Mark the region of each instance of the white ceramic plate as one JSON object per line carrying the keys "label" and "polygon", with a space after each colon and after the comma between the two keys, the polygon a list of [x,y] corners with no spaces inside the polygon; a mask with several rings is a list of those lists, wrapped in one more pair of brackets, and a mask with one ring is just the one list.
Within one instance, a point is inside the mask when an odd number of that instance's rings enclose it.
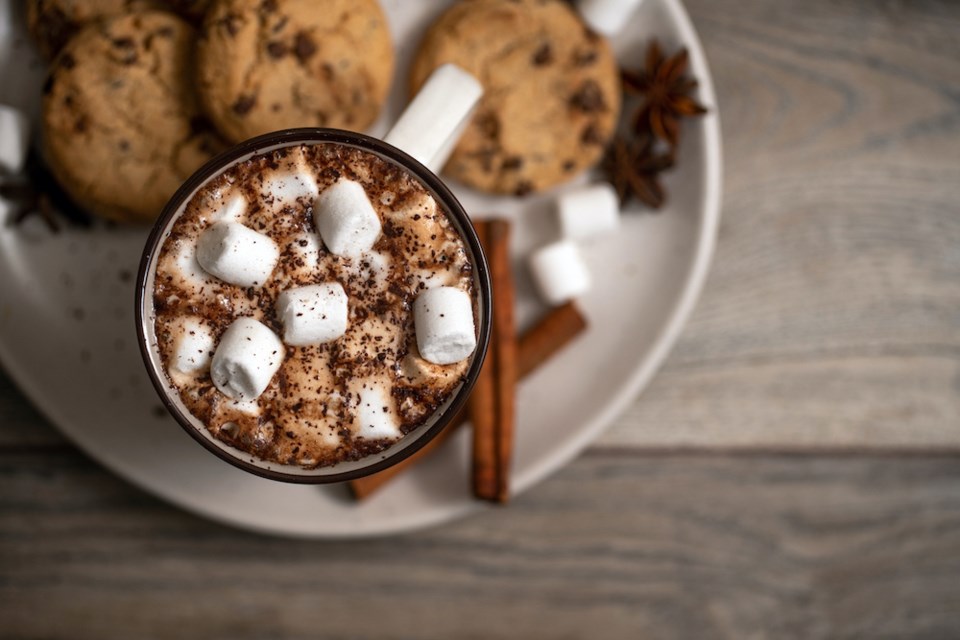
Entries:
{"label": "white ceramic plate", "polygon": [[[313,537],[354,537],[389,534],[437,524],[482,508],[469,493],[467,430],[462,430],[437,453],[361,505],[351,501],[343,487],[292,486],[254,477],[221,461],[196,444],[161,408],[135,345],[133,279],[147,231],[99,227],[52,234],[37,224],[11,228],[3,219],[8,213],[0,202],[0,361],[26,394],[62,432],[95,459],[134,484],[194,513],[240,527],[283,535]],[[712,109],[707,117],[686,123],[678,169],[666,177],[670,203],[660,214],[626,211],[621,232],[583,246],[596,286],[580,303],[590,322],[589,330],[560,355],[521,384],[513,492],[524,491],[564,464],[595,438],[640,391],[663,360],[691,310],[708,269],[719,215],[721,167],[719,123],[711,78],[698,38],[679,0],[646,0],[614,44],[620,59],[639,67],[649,37],[658,37],[669,51],[682,45],[690,48],[692,71],[700,81],[700,100]],[[22,106],[35,115],[42,71],[22,33],[19,2],[0,0],[0,102]],[[515,219],[515,255],[519,258],[557,234],[550,206],[553,194],[522,200],[490,197],[454,187],[466,209],[479,217],[495,213]],[[403,74],[422,32],[447,2],[386,0]],[[530,291],[522,264],[518,262],[520,322],[527,323],[543,310]],[[373,134],[382,134],[404,103],[399,87]]]}

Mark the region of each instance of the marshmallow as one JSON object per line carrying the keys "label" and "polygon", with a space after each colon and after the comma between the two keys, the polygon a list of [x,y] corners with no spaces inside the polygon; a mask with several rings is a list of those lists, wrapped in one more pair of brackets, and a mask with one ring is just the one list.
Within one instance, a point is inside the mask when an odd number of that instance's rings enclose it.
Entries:
{"label": "marshmallow", "polygon": [[209,367],[212,353],[215,347],[215,340],[211,329],[199,319],[194,317],[188,317],[183,319],[175,329],[179,334],[173,339],[173,356],[171,362],[171,369],[178,373],[191,374],[205,370]]}
{"label": "marshmallow", "polygon": [[220,198],[218,203],[214,204],[211,219],[216,222],[219,221],[236,221],[246,211],[247,205],[246,198],[242,195],[238,194],[228,198]]}
{"label": "marshmallow", "polygon": [[355,435],[369,439],[396,438],[402,435],[395,416],[394,401],[383,385],[370,380],[366,380],[359,384],[354,384],[358,401],[354,417]]}
{"label": "marshmallow", "polygon": [[272,239],[237,222],[222,221],[206,229],[200,236],[197,243],[197,260],[204,270],[228,283],[244,287],[261,286],[270,276],[279,258],[279,249]]}
{"label": "marshmallow", "polygon": [[273,175],[265,179],[260,189],[261,193],[273,197],[274,206],[292,206],[300,202],[312,204],[319,192],[316,182],[310,174],[302,171]]}
{"label": "marshmallow", "polygon": [[534,252],[530,259],[530,266],[534,281],[545,300],[552,304],[560,304],[585,293],[591,286],[590,275],[577,247],[572,241],[564,240],[543,247]]}
{"label": "marshmallow", "polygon": [[607,36],[614,36],[620,31],[642,0],[577,0],[577,6],[585,22],[594,30]]}
{"label": "marshmallow", "polygon": [[348,298],[340,282],[304,286],[286,290],[277,298],[276,309],[284,328],[283,340],[291,346],[305,346],[329,342],[342,336],[346,331],[348,323]]}
{"label": "marshmallow", "polygon": [[319,233],[329,251],[339,256],[356,257],[373,247],[381,232],[381,222],[362,185],[352,180],[341,179],[319,194],[314,211],[314,222]]}
{"label": "marshmallow", "polygon": [[619,227],[619,200],[614,188],[607,183],[599,183],[563,193],[557,200],[557,212],[564,237],[570,239],[582,239],[614,231]]}
{"label": "marshmallow", "polygon": [[401,149],[432,170],[437,171],[444,165],[468,122],[474,108],[483,94],[483,88],[479,81],[465,70],[453,64],[444,64],[433,72],[384,139],[388,143]]}
{"label": "marshmallow", "polygon": [[0,173],[17,174],[23,169],[28,152],[30,128],[29,120],[25,114],[19,110],[6,105],[0,105]]}
{"label": "marshmallow", "polygon": [[211,365],[211,376],[216,387],[224,394],[232,399],[247,400],[259,397],[266,388],[282,363],[285,353],[284,345],[279,338],[267,327],[253,318],[243,317],[234,321],[223,334],[214,354]]}
{"label": "marshmallow", "polygon": [[414,305],[414,317],[418,349],[424,359],[435,364],[443,365],[458,362],[471,354],[476,346],[472,300],[468,293],[455,287],[443,286],[423,291],[416,299]]}

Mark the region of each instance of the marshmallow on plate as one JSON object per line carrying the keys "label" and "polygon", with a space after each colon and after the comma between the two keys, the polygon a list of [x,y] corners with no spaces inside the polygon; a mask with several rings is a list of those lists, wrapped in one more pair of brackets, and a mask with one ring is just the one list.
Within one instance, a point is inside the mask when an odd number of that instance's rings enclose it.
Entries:
{"label": "marshmallow on plate", "polygon": [[381,222],[368,197],[363,186],[358,182],[346,179],[340,179],[320,194],[316,202],[314,213],[315,226],[328,249],[337,256],[355,257],[372,248],[381,233]]}
{"label": "marshmallow on plate", "polygon": [[216,387],[229,398],[240,400],[249,400],[257,398],[262,394],[281,365],[285,354],[285,348],[278,336],[266,326],[255,319],[248,317],[243,317],[234,321],[223,334],[214,354],[211,365],[211,376]]}
{"label": "marshmallow on plate", "polygon": [[197,242],[197,260],[204,270],[228,283],[244,287],[261,286],[269,277],[277,263],[280,253],[276,243],[269,237],[234,221],[221,221],[204,230]]}
{"label": "marshmallow on plate", "polygon": [[546,301],[551,304],[560,304],[587,292],[591,285],[590,275],[577,247],[572,241],[562,240],[538,249],[530,256],[530,266],[533,278],[540,292]]}
{"label": "marshmallow on plate", "polygon": [[10,106],[0,104],[0,172],[12,174],[19,173],[23,167],[28,153],[30,127],[28,118],[23,112]]}
{"label": "marshmallow on plate", "polygon": [[566,239],[582,239],[616,230],[619,225],[619,200],[614,188],[606,182],[579,188],[560,195],[557,201],[557,211],[562,232]]}
{"label": "marshmallow on plate", "polygon": [[210,328],[198,318],[192,317],[185,317],[176,329],[180,333],[173,340],[173,356],[170,369],[183,374],[193,374],[204,370],[209,367],[215,344],[214,336]]}
{"label": "marshmallow on plate", "polygon": [[607,36],[615,36],[626,23],[632,13],[642,0],[577,0],[577,6],[585,22],[596,31]]}
{"label": "marshmallow on plate", "polygon": [[283,340],[291,346],[305,346],[329,342],[342,336],[346,331],[348,323],[348,298],[341,284],[336,282],[290,288],[279,295],[275,308],[284,328]]}
{"label": "marshmallow on plate", "polygon": [[417,344],[421,357],[430,362],[443,365],[459,362],[475,351],[476,343],[472,301],[468,293],[456,287],[443,286],[425,290],[419,294],[414,304],[414,316]]}

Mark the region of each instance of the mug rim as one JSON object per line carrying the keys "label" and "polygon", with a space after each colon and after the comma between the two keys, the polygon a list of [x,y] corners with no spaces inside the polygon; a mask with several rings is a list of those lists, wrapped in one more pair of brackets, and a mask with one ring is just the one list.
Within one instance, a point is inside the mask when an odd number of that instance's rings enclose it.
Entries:
{"label": "mug rim", "polygon": [[[436,173],[402,150],[380,139],[361,133],[332,128],[306,127],[281,130],[254,137],[231,147],[212,158],[187,178],[168,201],[154,223],[143,250],[136,280],[135,303],[135,318],[140,352],[152,383],[166,409],[190,436],[219,458],[242,470],[267,479],[295,484],[327,484],[349,481],[377,473],[407,459],[425,446],[447,427],[462,410],[477,379],[486,356],[491,333],[493,304],[488,264],[471,219],[457,198]],[[245,156],[254,156],[267,147],[283,148],[300,144],[331,143],[354,147],[381,156],[409,172],[439,198],[446,214],[453,220],[461,237],[471,252],[475,280],[478,284],[477,301],[481,310],[477,344],[468,370],[454,397],[445,402],[443,413],[415,440],[391,455],[379,459],[369,465],[343,472],[316,475],[287,473],[263,467],[235,455],[220,447],[202,433],[171,398],[164,372],[155,367],[151,356],[152,350],[146,330],[147,281],[150,274],[150,267],[160,250],[164,231],[171,220],[194,193],[205,183]],[[396,443],[400,442],[410,434],[404,434]]]}

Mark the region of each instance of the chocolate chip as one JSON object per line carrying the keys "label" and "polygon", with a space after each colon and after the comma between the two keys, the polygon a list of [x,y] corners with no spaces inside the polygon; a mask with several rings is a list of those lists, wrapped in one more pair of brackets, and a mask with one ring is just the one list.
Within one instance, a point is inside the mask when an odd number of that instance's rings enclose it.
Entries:
{"label": "chocolate chip", "polygon": [[207,132],[212,130],[212,125],[203,115],[192,116],[189,122],[191,136],[195,136],[202,133]]}
{"label": "chocolate chip", "polygon": [[235,36],[239,31],[241,19],[239,15],[235,14],[228,14],[220,20],[217,24],[221,27],[226,30],[231,37]]}
{"label": "chocolate chip", "polygon": [[286,45],[281,42],[274,41],[267,44],[267,51],[271,57],[276,58],[280,58],[287,54],[288,49]]}
{"label": "chocolate chip", "polygon": [[585,51],[578,51],[574,53],[573,60],[574,65],[580,67],[589,66],[596,62],[598,55],[595,50],[589,50]]}
{"label": "chocolate chip", "polygon": [[129,140],[121,139],[118,144],[118,148],[122,151],[124,152],[129,150],[130,146]]}
{"label": "chocolate chip", "polygon": [[590,123],[583,131],[580,138],[581,143],[588,145],[602,145],[604,142],[604,138],[595,123]]}
{"label": "chocolate chip", "polygon": [[276,11],[278,7],[276,0],[264,0],[261,4],[260,10],[265,13],[271,13]]}
{"label": "chocolate chip", "polygon": [[514,192],[515,196],[523,196],[528,194],[533,191],[533,185],[530,181],[524,180],[519,182]]}
{"label": "chocolate chip", "polygon": [[256,103],[256,96],[245,95],[239,97],[236,102],[231,106],[234,113],[241,116],[247,114],[253,107]]}
{"label": "chocolate chip", "polygon": [[554,59],[552,48],[550,43],[545,43],[533,54],[532,63],[536,66],[543,66],[552,63]]}
{"label": "chocolate chip", "polygon": [[523,158],[519,156],[513,156],[505,159],[502,164],[502,169],[507,170],[518,170],[523,166],[524,162]]}
{"label": "chocolate chip", "polygon": [[499,136],[500,126],[497,116],[489,112],[487,113],[479,114],[474,121],[476,125],[484,136],[491,139],[495,139]]}
{"label": "chocolate chip", "polygon": [[574,108],[586,113],[591,113],[604,110],[606,107],[602,92],[598,84],[592,80],[586,80],[574,94],[570,97],[570,105]]}
{"label": "chocolate chip", "polygon": [[562,168],[564,172],[569,172],[573,170],[576,165],[575,160],[567,160],[562,163]]}
{"label": "chocolate chip", "polygon": [[173,27],[169,26],[165,26],[160,28],[156,32],[156,34],[162,37],[169,38],[173,38],[175,34]]}
{"label": "chocolate chip", "polygon": [[67,69],[71,69],[75,67],[76,61],[74,57],[69,53],[65,53],[60,59],[60,63],[63,67]]}
{"label": "chocolate chip", "polygon": [[301,31],[296,36],[294,46],[295,54],[301,63],[304,63],[317,52],[317,48],[314,42],[306,32]]}

